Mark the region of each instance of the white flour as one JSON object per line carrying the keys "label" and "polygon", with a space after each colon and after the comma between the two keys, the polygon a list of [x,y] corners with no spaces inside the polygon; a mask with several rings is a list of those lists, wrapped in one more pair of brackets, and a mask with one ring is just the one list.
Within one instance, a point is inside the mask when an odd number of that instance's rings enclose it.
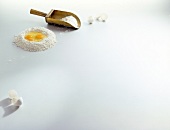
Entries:
{"label": "white flour", "polygon": [[[52,31],[47,29],[43,27],[32,27],[34,28],[29,28],[22,32],[17,36],[14,37],[14,41],[13,42],[19,47],[27,51],[35,52],[38,51],[43,51],[48,49],[54,46],[56,42],[56,36]],[[32,31],[40,32],[45,35],[46,35],[46,39],[45,37],[42,41],[39,42],[29,41],[24,38],[27,33]]]}
{"label": "white flour", "polygon": [[77,27],[78,26],[77,21],[73,16],[67,16],[61,19],[61,20],[65,22],[70,23],[72,26]]}

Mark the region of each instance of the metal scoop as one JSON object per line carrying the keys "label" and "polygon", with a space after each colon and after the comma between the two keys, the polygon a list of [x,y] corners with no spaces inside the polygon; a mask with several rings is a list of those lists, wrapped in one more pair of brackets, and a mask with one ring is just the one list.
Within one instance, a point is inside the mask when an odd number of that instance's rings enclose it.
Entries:
{"label": "metal scoop", "polygon": [[32,14],[40,16],[45,17],[46,22],[50,24],[58,25],[72,28],[76,29],[80,28],[81,24],[81,22],[79,18],[74,14],[70,12],[63,11],[57,10],[52,9],[48,14],[32,9],[30,10],[30,14]]}

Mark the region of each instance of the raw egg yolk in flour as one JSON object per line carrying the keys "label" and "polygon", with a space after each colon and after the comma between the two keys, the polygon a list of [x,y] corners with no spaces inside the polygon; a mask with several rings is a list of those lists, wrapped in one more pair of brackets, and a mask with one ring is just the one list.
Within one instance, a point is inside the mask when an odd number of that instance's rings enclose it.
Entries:
{"label": "raw egg yolk in flour", "polygon": [[29,41],[39,42],[43,40],[46,36],[47,35],[45,35],[40,32],[32,32],[34,31],[30,32],[25,35],[25,39]]}

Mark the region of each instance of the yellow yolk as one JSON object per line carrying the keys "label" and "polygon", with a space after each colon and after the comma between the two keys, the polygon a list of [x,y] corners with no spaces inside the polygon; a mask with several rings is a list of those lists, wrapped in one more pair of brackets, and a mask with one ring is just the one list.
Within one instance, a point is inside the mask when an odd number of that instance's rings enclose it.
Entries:
{"label": "yellow yolk", "polygon": [[25,39],[29,41],[39,42],[43,40],[46,36],[47,35],[45,35],[40,32],[32,32],[34,31],[30,32],[25,35]]}

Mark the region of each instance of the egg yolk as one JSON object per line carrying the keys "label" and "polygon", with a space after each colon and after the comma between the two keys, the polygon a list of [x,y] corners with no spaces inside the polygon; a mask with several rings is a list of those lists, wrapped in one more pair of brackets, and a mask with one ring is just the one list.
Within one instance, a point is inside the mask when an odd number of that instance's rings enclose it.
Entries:
{"label": "egg yolk", "polygon": [[25,35],[25,39],[29,41],[39,42],[43,40],[46,36],[47,35],[45,35],[40,32],[30,32]]}

